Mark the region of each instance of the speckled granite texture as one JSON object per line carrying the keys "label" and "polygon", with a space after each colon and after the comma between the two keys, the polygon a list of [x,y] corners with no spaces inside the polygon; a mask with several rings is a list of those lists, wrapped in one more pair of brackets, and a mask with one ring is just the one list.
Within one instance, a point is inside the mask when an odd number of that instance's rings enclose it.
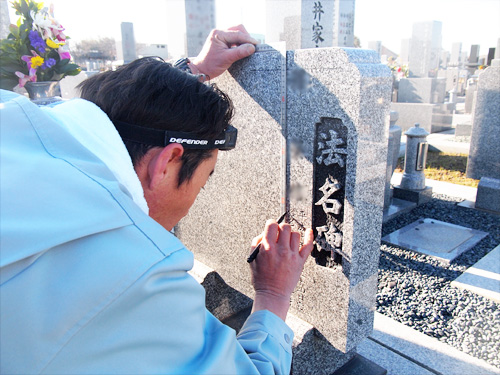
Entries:
{"label": "speckled granite texture", "polygon": [[[282,84],[281,65],[284,57],[278,52],[260,52],[236,64],[217,80],[217,85],[231,97],[237,110],[233,123],[239,130],[236,150],[220,153],[215,173],[185,219],[181,221],[176,233],[201,262],[216,270],[226,283],[249,297],[253,296],[247,259],[252,238],[261,232],[267,218],[279,218],[282,208],[282,195],[293,216],[307,227],[331,226],[326,240],[337,255],[326,267],[317,264],[313,256],[309,259],[292,299],[291,313],[314,327],[317,334],[342,355],[324,370],[331,373],[348,359],[359,342],[368,336],[372,329],[375,300],[387,155],[387,141],[392,81],[390,70],[380,63],[374,51],[356,49],[326,48],[287,51],[286,128],[281,125],[280,88]],[[318,191],[332,192],[314,180],[319,169],[332,180],[343,178],[339,192],[332,195],[336,199],[315,201]],[[322,218],[313,216],[314,207],[324,209],[328,223],[321,223]],[[302,345],[296,354],[310,352]],[[323,124],[336,132],[321,131]],[[323,152],[329,147],[336,152]],[[339,240],[335,247],[332,239]],[[339,229],[331,228],[335,222]]]}
{"label": "speckled granite texture", "polygon": [[473,113],[473,122],[466,176],[470,178],[479,179],[486,177],[500,179],[500,70],[500,60],[498,65],[489,67],[480,74],[478,79],[476,103]]}

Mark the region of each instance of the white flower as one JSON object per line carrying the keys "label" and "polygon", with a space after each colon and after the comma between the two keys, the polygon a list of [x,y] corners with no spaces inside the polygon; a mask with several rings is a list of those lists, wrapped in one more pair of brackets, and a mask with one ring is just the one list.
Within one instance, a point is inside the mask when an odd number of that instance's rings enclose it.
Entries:
{"label": "white flower", "polygon": [[62,26],[50,16],[46,8],[44,8],[38,12],[32,11],[30,13],[31,18],[33,19],[33,28],[41,34],[44,39],[48,38],[52,38],[52,29],[60,31],[65,30]]}
{"label": "white flower", "polygon": [[33,20],[33,28],[37,31],[42,35],[50,34],[51,31],[50,28],[52,21],[49,19],[47,11],[42,10],[39,12],[31,11],[30,13],[31,17]]}

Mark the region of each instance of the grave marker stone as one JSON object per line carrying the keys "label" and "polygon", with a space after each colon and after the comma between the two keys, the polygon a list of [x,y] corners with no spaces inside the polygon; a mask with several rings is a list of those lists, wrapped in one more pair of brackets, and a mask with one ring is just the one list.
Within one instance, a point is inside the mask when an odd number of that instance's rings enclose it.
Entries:
{"label": "grave marker stone", "polygon": [[452,48],[449,65],[450,66],[458,67],[460,64],[460,58],[462,46],[462,43],[458,42],[452,44]]}
{"label": "grave marker stone", "polygon": [[425,22],[413,23],[413,28],[411,42],[411,48],[409,58],[409,67],[410,77],[434,77],[439,67],[439,59],[441,48],[441,37],[442,23],[438,21],[429,21]]}
{"label": "grave marker stone", "polygon": [[313,48],[337,46],[342,47],[352,47],[354,43],[354,22],[355,0],[266,0],[266,42],[272,42],[285,41],[288,47],[305,48]]}
{"label": "grave marker stone", "polygon": [[473,123],[466,175],[470,178],[479,179],[486,177],[500,179],[500,74],[500,60],[493,60],[492,66],[487,68],[479,75],[477,87],[476,101],[473,112]]}
{"label": "grave marker stone", "polygon": [[10,19],[8,7],[9,7],[7,0],[0,0],[0,39],[6,39],[9,34]]}
{"label": "grave marker stone", "polygon": [[186,28],[186,53],[188,57],[193,57],[198,55],[202,48],[211,30],[215,28],[215,4],[214,0],[184,0]]}
{"label": "grave marker stone", "polygon": [[[260,52],[236,64],[217,80],[217,85],[233,99],[237,111],[233,123],[239,131],[237,148],[229,152],[220,152],[215,175],[175,231],[198,260],[212,268],[232,287],[248,296],[254,296],[246,263],[251,239],[259,234],[267,218],[277,218],[286,209],[290,210],[291,216],[306,227],[314,228],[318,246],[308,261],[291,301],[291,313],[313,327],[315,333],[299,332],[302,342],[295,343],[294,373],[330,374],[353,356],[356,345],[370,334],[373,322],[387,155],[387,138],[392,81],[390,70],[380,63],[376,52],[357,49],[326,48],[288,51],[286,57],[275,50]],[[310,355],[317,350],[318,340],[329,345],[331,354],[319,362],[313,362]],[[300,228],[292,219],[292,226]]]}
{"label": "grave marker stone", "polygon": [[133,27],[133,23],[129,22],[121,22],[122,45],[122,49],[124,65],[125,64],[129,63],[137,58],[136,51],[136,46],[134,32]]}

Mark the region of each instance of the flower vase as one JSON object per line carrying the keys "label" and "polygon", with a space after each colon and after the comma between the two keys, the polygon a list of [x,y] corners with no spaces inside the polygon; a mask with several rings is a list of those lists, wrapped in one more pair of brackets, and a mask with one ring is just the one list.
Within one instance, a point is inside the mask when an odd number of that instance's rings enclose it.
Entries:
{"label": "flower vase", "polygon": [[30,100],[34,103],[38,105],[46,105],[61,100],[60,94],[60,90],[59,81],[45,81],[41,82],[27,82],[24,86],[29,95]]}

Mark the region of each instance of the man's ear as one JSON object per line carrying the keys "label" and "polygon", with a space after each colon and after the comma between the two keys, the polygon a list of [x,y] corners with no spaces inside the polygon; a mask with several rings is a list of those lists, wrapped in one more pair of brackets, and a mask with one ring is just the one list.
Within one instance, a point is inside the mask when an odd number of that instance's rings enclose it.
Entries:
{"label": "man's ear", "polygon": [[184,152],[183,146],[177,143],[172,143],[163,148],[158,150],[154,156],[149,161],[147,169],[148,170],[149,180],[148,189],[153,190],[166,178],[173,179],[177,184],[178,172],[180,166],[181,158]]}

